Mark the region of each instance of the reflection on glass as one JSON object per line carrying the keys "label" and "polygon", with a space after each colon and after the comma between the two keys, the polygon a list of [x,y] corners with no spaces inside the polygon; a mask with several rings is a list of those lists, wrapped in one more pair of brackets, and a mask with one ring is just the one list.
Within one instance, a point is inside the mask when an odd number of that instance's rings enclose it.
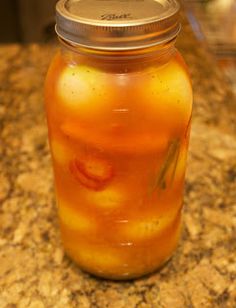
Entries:
{"label": "reflection on glass", "polygon": [[210,49],[216,56],[221,68],[222,68],[229,80],[235,93],[236,93],[236,0],[230,0],[185,0],[184,3],[186,8],[187,16],[194,32],[198,40],[205,42]]}

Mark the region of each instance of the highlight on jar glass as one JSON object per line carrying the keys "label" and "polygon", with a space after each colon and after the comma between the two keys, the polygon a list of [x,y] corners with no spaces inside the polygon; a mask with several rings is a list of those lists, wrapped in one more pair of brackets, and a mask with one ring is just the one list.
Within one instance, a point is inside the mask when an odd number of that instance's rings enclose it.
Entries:
{"label": "highlight on jar glass", "polygon": [[179,16],[180,5],[174,0],[132,0],[128,1],[108,0],[60,0],[56,6],[57,19],[56,30],[60,44],[60,50],[55,56],[48,71],[45,88],[45,103],[55,182],[56,194],[62,239],[65,251],[83,270],[101,277],[120,280],[136,278],[150,273],[160,268],[172,255],[177,246],[181,232],[181,224],[184,182],[192,111],[192,90],[189,76],[185,62],[175,46],[175,41],[180,29]]}

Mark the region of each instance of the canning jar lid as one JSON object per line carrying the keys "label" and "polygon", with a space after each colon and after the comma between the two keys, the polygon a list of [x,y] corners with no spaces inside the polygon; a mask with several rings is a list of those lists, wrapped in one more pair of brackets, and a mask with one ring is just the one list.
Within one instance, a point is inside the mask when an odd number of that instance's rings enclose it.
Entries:
{"label": "canning jar lid", "polygon": [[180,29],[179,15],[180,5],[176,0],[61,0],[57,3],[56,10],[56,31],[59,37],[73,44],[96,49],[109,50],[122,50],[137,49],[162,44],[176,37]]}

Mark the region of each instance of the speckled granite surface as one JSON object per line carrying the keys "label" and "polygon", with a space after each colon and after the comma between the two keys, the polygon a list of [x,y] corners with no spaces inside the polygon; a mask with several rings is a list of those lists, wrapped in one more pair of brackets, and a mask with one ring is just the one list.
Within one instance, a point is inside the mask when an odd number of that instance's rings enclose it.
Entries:
{"label": "speckled granite surface", "polygon": [[54,50],[50,45],[41,46],[37,45],[21,46],[16,45],[0,46],[0,234],[0,307],[39,308],[47,307],[112,308],[134,307],[145,308],[236,307],[236,127],[236,100],[232,96],[222,75],[205,49],[196,42],[187,26],[178,43],[192,72],[195,97],[195,101],[185,200],[184,230],[182,240],[176,253],[172,259],[160,272],[140,280],[122,283],[98,280],[80,271],[63,253],[61,245],[53,193],[51,168],[46,135],[46,127],[43,111],[43,83],[47,67]]}

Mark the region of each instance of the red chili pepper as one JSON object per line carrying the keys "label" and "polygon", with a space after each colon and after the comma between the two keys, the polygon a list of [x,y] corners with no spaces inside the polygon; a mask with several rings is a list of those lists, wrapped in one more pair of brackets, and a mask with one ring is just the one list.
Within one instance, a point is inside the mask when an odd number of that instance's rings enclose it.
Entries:
{"label": "red chili pepper", "polygon": [[102,159],[95,157],[89,156],[82,160],[77,158],[70,162],[70,171],[77,180],[84,186],[91,189],[95,190],[99,190],[103,189],[112,178],[113,176],[113,171],[112,167],[108,162],[103,159]]}

